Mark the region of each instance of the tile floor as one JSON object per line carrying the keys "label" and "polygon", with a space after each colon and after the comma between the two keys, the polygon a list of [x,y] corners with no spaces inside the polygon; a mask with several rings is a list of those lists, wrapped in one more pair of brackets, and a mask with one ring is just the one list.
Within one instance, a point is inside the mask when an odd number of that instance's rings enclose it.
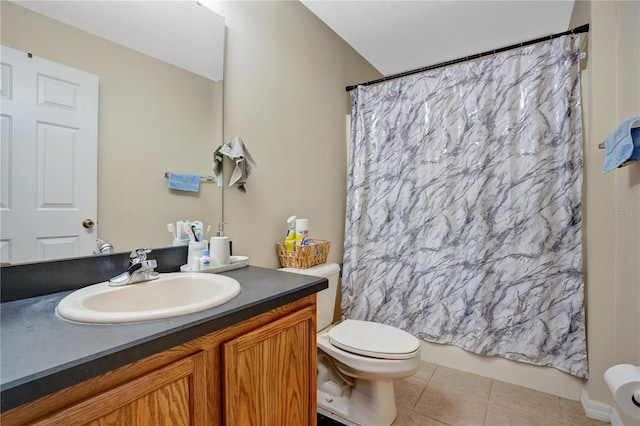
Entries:
{"label": "tile floor", "polygon": [[507,426],[602,426],[606,423],[587,418],[579,402],[566,399],[499,381],[433,364],[422,362],[420,369],[414,376],[395,382],[395,389],[398,414],[393,426],[460,426],[464,425]]}

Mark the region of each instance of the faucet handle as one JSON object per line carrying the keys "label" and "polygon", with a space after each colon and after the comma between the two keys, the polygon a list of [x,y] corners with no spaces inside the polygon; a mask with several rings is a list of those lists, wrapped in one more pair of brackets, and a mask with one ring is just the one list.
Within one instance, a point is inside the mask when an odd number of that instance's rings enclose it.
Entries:
{"label": "faucet handle", "polygon": [[155,259],[151,259],[141,262],[143,267],[143,268],[152,269],[156,268],[157,266],[157,260]]}
{"label": "faucet handle", "polygon": [[147,258],[147,254],[151,253],[153,249],[149,248],[141,248],[135,250],[131,252],[130,256],[130,260],[131,264],[136,264],[145,261]]}

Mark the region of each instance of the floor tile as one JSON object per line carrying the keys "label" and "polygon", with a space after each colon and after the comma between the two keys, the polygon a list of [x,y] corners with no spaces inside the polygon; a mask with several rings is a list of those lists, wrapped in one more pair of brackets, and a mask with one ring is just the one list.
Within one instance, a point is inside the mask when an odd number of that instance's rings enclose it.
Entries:
{"label": "floor tile", "polygon": [[539,414],[551,419],[563,420],[562,410],[559,397],[519,386],[498,381],[494,381],[491,392],[490,400],[507,404]]}
{"label": "floor tile", "polygon": [[427,381],[431,378],[433,374],[437,367],[437,365],[428,362],[422,361],[421,360],[420,365],[418,372],[414,374],[414,377],[417,378]]}
{"label": "floor tile", "polygon": [[527,410],[521,409],[516,406],[496,401],[490,401],[489,404],[485,421],[485,426],[512,426],[516,425],[521,426],[563,426],[564,424],[562,420],[551,418],[543,413],[535,413]]}
{"label": "floor tile", "polygon": [[393,426],[552,426],[603,426],[607,423],[587,418],[580,403],[541,392],[449,368],[428,363],[422,362],[419,370],[414,376],[394,382],[395,394],[398,414]]}
{"label": "floor tile", "polygon": [[445,426],[447,425],[436,420],[423,415],[413,411],[400,407],[398,407],[398,414],[392,426]]}
{"label": "floor tile", "polygon": [[434,386],[443,386],[467,392],[481,398],[488,399],[489,397],[492,381],[491,379],[477,375],[446,367],[438,366],[431,377],[430,384]]}
{"label": "floor tile", "polygon": [[416,404],[414,410],[424,415],[450,425],[460,426],[465,425],[482,425],[484,419],[487,406],[487,402],[484,398],[480,398],[468,393],[458,390],[442,386],[435,387],[429,384],[425,389]]}
{"label": "floor tile", "polygon": [[411,377],[394,381],[395,397],[397,406],[409,408],[413,408],[414,406],[427,384],[427,381],[419,379],[414,376]]}

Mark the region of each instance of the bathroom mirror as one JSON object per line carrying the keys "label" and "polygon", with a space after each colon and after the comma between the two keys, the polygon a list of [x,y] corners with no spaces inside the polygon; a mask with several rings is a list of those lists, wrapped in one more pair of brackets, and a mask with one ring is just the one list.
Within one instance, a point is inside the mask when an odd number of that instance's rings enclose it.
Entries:
{"label": "bathroom mirror", "polygon": [[[127,252],[140,247],[169,247],[173,238],[166,225],[181,220],[199,220],[215,229],[216,223],[222,219],[222,190],[215,181],[201,181],[198,193],[168,189],[167,172],[212,176],[213,153],[222,142],[223,102],[224,19],[207,7],[208,1],[2,1],[1,5],[1,41],[3,46],[95,75],[98,79],[97,216],[87,218],[94,222],[94,227],[78,230],[90,235],[94,244],[89,251],[71,247],[67,253],[37,249],[31,258],[11,256],[11,247],[4,234],[0,251],[3,263],[15,264],[62,258],[91,256],[97,239],[108,240],[117,252]],[[32,168],[34,164],[13,164],[2,169]],[[48,235],[66,237],[55,231],[55,222],[47,230]],[[3,167],[7,160],[7,141],[3,140]],[[20,191],[20,187],[12,186],[13,193]]]}

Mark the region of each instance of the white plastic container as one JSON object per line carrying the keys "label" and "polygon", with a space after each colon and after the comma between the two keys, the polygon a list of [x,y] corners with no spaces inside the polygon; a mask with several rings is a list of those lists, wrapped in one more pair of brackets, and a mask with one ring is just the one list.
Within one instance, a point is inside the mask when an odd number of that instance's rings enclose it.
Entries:
{"label": "white plastic container", "polygon": [[305,245],[309,245],[309,223],[308,219],[296,219],[296,246]]}
{"label": "white plastic container", "polygon": [[199,260],[199,269],[202,270],[210,269],[213,265],[212,264],[212,259],[209,255],[209,250],[204,249],[202,257],[201,256]]}
{"label": "white plastic container", "polygon": [[198,271],[200,268],[200,258],[196,256],[190,259],[188,265],[187,265],[190,271]]}

